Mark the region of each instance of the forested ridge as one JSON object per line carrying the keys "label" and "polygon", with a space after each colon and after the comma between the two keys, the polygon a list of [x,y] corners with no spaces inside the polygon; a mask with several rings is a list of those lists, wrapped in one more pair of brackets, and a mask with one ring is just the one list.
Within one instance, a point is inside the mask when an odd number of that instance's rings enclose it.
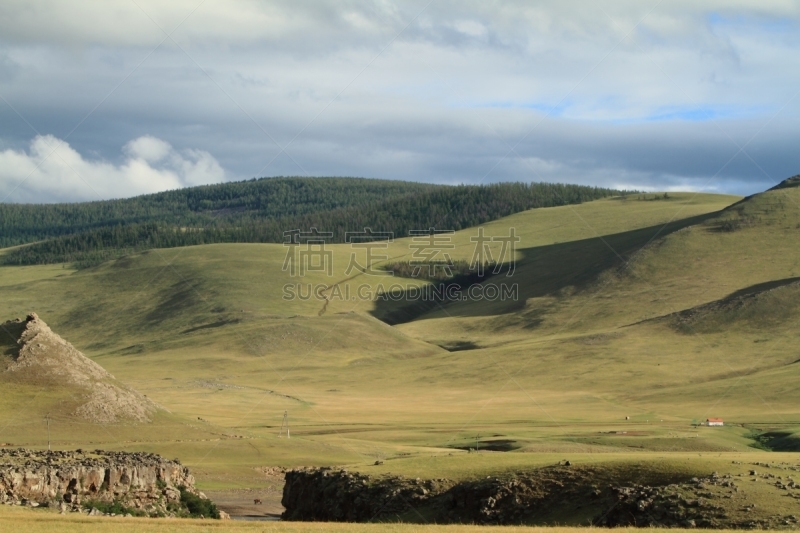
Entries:
{"label": "forested ridge", "polygon": [[71,262],[81,266],[89,266],[121,255],[146,249],[217,243],[243,243],[284,242],[284,231],[295,229],[306,231],[313,227],[333,234],[332,242],[344,242],[345,232],[370,228],[375,231],[388,231],[399,237],[407,236],[410,230],[431,228],[457,230],[477,225],[528,209],[579,203],[622,193],[610,189],[573,185],[541,183],[508,183],[479,186],[443,186],[406,182],[349,178],[266,178],[257,180],[190,188],[120,200],[70,204],[34,205],[0,204],[0,247],[31,243],[0,254],[0,263],[20,265]]}
{"label": "forested ridge", "polygon": [[234,221],[292,216],[350,206],[366,206],[382,201],[414,193],[434,190],[440,186],[410,182],[354,178],[264,178],[244,181],[193,187],[124,199],[77,203],[49,204],[0,204],[0,248],[22,244],[103,227],[150,222],[176,226],[201,227]]}

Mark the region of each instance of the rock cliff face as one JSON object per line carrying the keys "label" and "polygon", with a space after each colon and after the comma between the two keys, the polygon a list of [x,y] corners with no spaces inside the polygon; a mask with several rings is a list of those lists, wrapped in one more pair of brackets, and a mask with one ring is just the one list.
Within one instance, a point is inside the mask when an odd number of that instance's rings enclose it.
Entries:
{"label": "rock cliff face", "polygon": [[288,520],[347,521],[358,522],[400,518],[416,522],[420,516],[432,517],[439,523],[515,524],[537,521],[548,524],[549,515],[566,501],[584,501],[600,510],[612,497],[611,487],[599,491],[595,484],[597,472],[565,466],[556,466],[501,479],[494,477],[484,479],[456,482],[446,479],[410,479],[397,476],[374,477],[362,474],[324,468],[299,469],[287,472],[282,503],[286,509],[281,518]]}
{"label": "rock cliff face", "polygon": [[125,507],[153,515],[169,515],[169,504],[178,502],[182,499],[179,488],[199,496],[194,486],[194,477],[176,460],[166,460],[155,454],[94,451],[57,452],[0,449],[0,503],[57,506],[63,510],[80,510],[83,502],[117,502]]}
{"label": "rock cliff face", "polygon": [[397,477],[375,478],[367,475],[326,468],[293,469],[286,472],[282,503],[286,510],[281,519],[300,521],[333,521],[366,522],[407,512],[411,509],[424,505],[432,496],[440,494],[452,486],[453,482],[446,480],[414,480]]}
{"label": "rock cliff face", "polygon": [[791,493],[799,484],[773,474],[764,474],[764,479],[794,498],[781,509],[795,514],[757,513],[755,504],[739,512],[739,506],[732,507],[732,495],[739,491],[741,478],[715,474],[702,478],[692,478],[680,473],[648,473],[643,471],[571,466],[566,461],[561,464],[529,471],[455,483],[444,479],[425,480],[404,478],[397,476],[372,476],[327,468],[298,469],[287,472],[282,502],[286,510],[282,516],[283,520],[368,522],[384,520],[418,522],[490,524],[589,525],[612,527],[661,527],[756,528],[798,526],[800,507]]}

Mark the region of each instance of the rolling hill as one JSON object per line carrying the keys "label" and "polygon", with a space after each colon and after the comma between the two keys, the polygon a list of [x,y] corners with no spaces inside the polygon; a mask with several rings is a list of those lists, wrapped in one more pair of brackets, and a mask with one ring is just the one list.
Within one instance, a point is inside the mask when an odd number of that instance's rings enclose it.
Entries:
{"label": "rolling hill", "polygon": [[[383,459],[394,472],[441,468],[474,443],[514,452],[487,456],[470,472],[485,473],[501,466],[585,454],[753,452],[757,433],[767,429],[789,450],[800,425],[796,382],[798,369],[796,292],[800,266],[800,189],[786,185],[749,198],[689,193],[635,195],[522,211],[481,223],[486,235],[507,235],[512,227],[518,237],[512,277],[503,272],[475,284],[516,283],[518,297],[508,300],[449,299],[428,304],[375,298],[396,283],[406,291],[432,285],[427,279],[394,277],[379,268],[415,260],[414,238],[398,238],[381,249],[376,272],[346,269],[359,249],[342,242],[326,246],[333,271],[315,270],[298,279],[284,268],[288,247],[269,243],[224,243],[141,251],[77,271],[68,264],[0,267],[0,316],[16,317],[33,308],[86,355],[171,412],[205,430],[229,436],[212,442],[202,437],[140,439],[135,446],[150,451],[175,450],[208,487],[255,486],[254,467],[266,464],[370,464]],[[475,250],[475,226],[449,234],[447,251],[453,261],[470,261]],[[711,416],[725,417],[727,425],[718,431],[702,431],[691,424]],[[10,419],[27,397],[6,396],[0,418]],[[286,410],[292,426],[292,441],[276,436]],[[41,443],[41,434],[15,433],[15,440]],[[122,447],[98,430],[91,438]],[[488,245],[496,259],[501,255],[501,242]],[[306,285],[321,289],[299,297]],[[288,285],[296,297],[285,298]],[[7,431],[0,440],[14,440]]]}
{"label": "rolling hill", "polygon": [[[327,378],[336,382],[343,371],[369,390],[385,388],[385,370],[397,364],[396,389],[399,394],[411,393],[434,376],[454,374],[440,369],[453,363],[455,355],[443,348],[450,338],[448,324],[435,326],[438,338],[428,339],[418,331],[438,319],[421,318],[394,329],[369,316],[381,317],[382,309],[371,300],[283,299],[282,286],[294,280],[281,269],[286,253],[284,245],[223,244],[151,251],[122,258],[78,272],[49,267],[6,267],[4,301],[9,310],[36,308],[79,346],[116,373],[133,379],[132,384],[169,406],[152,388],[166,376],[182,376],[169,381],[221,380],[221,376],[244,378],[253,389],[223,389],[235,398],[290,383],[292,388],[281,393],[303,399],[296,407],[311,412],[327,402],[294,391],[297,375],[304,374],[303,382],[318,384],[313,396],[342,397],[340,384],[325,385]],[[573,206],[531,210],[485,226],[488,233],[515,226],[523,242],[557,250],[573,242],[571,254],[596,255],[599,237],[610,238],[628,230],[637,233],[635,244],[656,233],[655,226],[668,222],[679,209],[691,219],[723,207],[735,199],[705,195],[679,195],[666,202],[610,199]],[[340,267],[331,280],[324,272],[306,275],[303,282],[322,283],[341,282],[354,292],[362,282],[375,291],[385,278],[363,275],[343,275],[352,249],[347,245],[332,245],[332,261]],[[469,230],[454,234],[454,257],[468,259],[472,249]],[[394,260],[412,256],[408,239],[394,241],[385,253]],[[475,387],[474,370],[464,371],[452,385]],[[53,277],[14,283],[14,275],[24,280],[34,272],[47,272]],[[285,397],[271,394],[263,401],[278,404],[273,413],[281,413]],[[517,266],[520,280],[531,262],[521,258]],[[476,346],[493,345],[493,337],[487,334]],[[521,289],[547,291],[547,286],[538,283]],[[479,351],[457,353],[459,360],[478,355]],[[203,416],[202,403],[193,403],[197,411],[186,414]],[[565,263],[557,253],[549,260],[558,265]],[[501,330],[523,331],[527,330],[506,325]],[[428,372],[413,369],[423,361]],[[386,407],[393,409],[394,399],[386,398]],[[176,383],[165,383],[167,390],[175,390]],[[491,305],[480,313],[492,315]],[[185,375],[187,366],[193,369],[191,377]],[[506,317],[503,308],[495,316]],[[459,328],[454,337],[464,337]],[[536,266],[539,254],[532,254]]]}

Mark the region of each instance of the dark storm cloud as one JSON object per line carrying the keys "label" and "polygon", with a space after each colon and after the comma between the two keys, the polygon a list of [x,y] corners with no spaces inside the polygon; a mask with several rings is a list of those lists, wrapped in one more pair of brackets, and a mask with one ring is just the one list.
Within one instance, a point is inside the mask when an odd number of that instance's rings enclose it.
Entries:
{"label": "dark storm cloud", "polygon": [[3,2],[0,11],[0,196],[13,201],[51,201],[124,196],[179,186],[268,175],[351,175],[452,183],[482,183],[505,180],[547,180],[650,189],[690,189],[751,193],[799,171],[797,111],[798,7],[784,2],[615,2],[612,6],[583,1],[538,5],[527,2],[435,2],[233,3],[197,0],[169,2]]}

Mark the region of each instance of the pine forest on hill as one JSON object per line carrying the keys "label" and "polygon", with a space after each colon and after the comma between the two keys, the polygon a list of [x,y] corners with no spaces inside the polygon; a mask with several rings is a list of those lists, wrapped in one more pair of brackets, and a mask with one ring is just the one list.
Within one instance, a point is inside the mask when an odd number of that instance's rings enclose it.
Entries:
{"label": "pine forest on hill", "polygon": [[478,225],[528,209],[580,203],[625,193],[610,189],[584,186],[543,183],[507,183],[478,186],[443,186],[404,182],[350,178],[267,178],[256,180],[190,188],[121,200],[70,204],[36,205],[0,204],[0,246],[26,245],[8,251],[0,257],[0,264],[23,265],[72,262],[79,266],[90,266],[125,254],[148,249],[219,243],[284,243],[284,232],[294,229],[316,229],[334,234],[330,242],[344,242],[346,232],[368,228],[407,237],[409,230],[429,228],[432,224],[442,229],[457,230]]}

